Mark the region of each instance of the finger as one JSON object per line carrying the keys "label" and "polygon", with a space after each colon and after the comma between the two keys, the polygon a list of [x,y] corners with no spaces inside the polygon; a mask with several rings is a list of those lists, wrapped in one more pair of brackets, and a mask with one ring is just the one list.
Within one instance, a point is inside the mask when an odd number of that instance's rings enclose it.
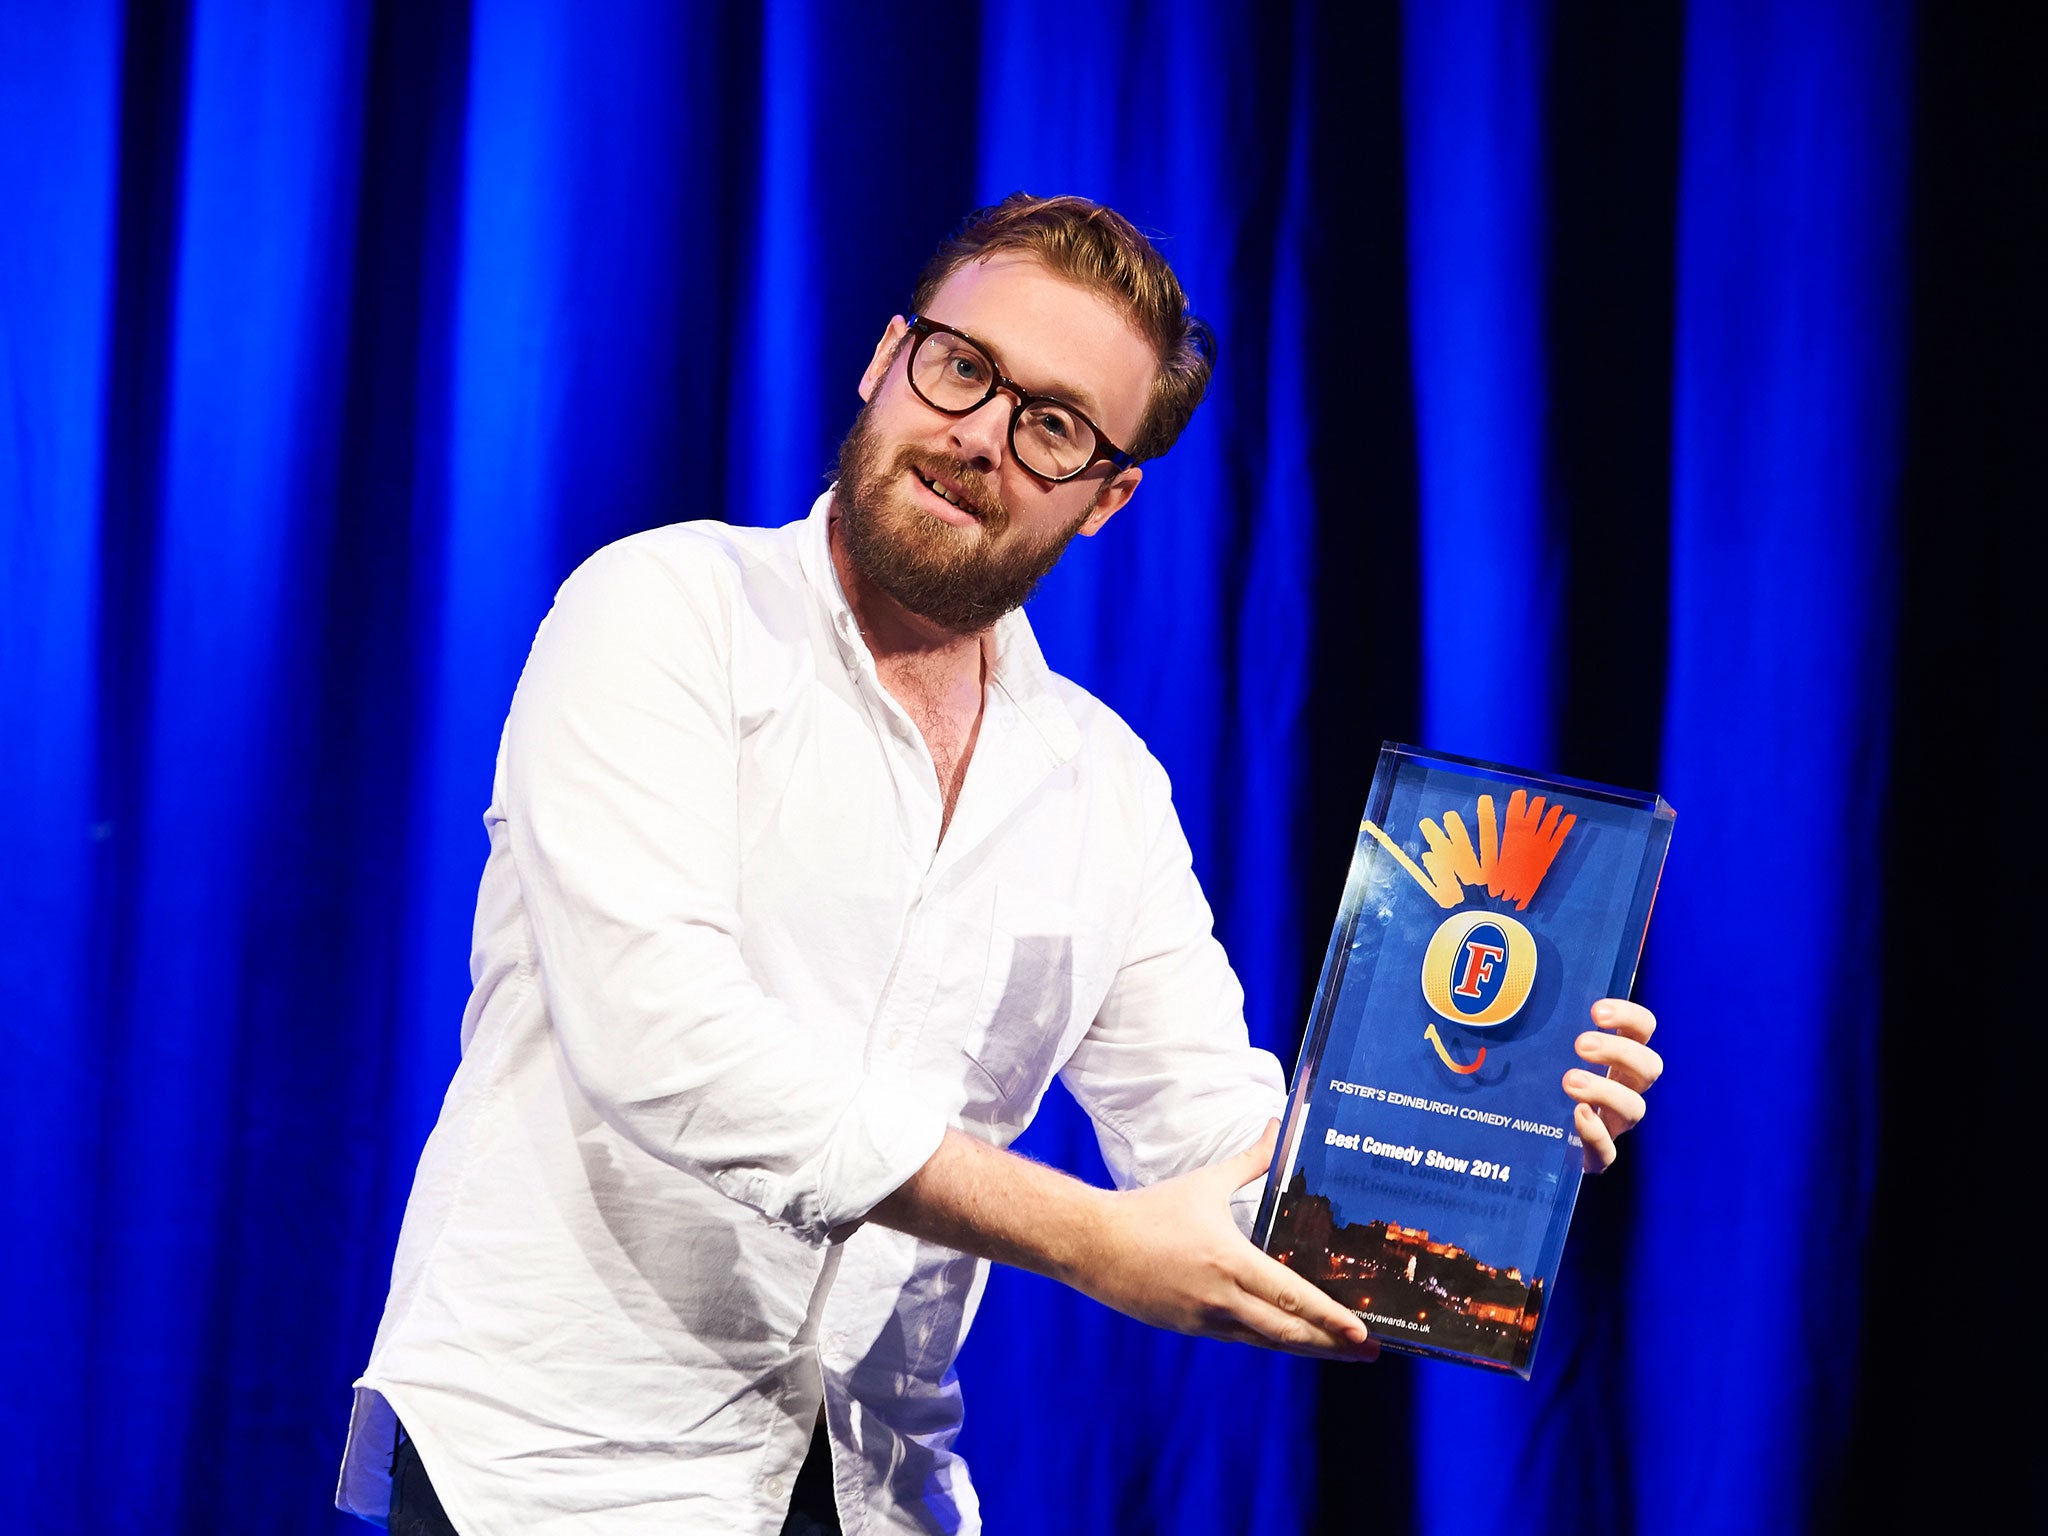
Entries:
{"label": "finger", "polygon": [[1354,1343],[1364,1342],[1368,1332],[1357,1315],[1285,1266],[1248,1246],[1245,1259],[1232,1278],[1246,1293],[1275,1308],[1298,1317],[1320,1329]]}
{"label": "finger", "polygon": [[1345,1344],[1337,1348],[1327,1348],[1315,1345],[1300,1345],[1252,1339],[1258,1346],[1305,1358],[1341,1363],[1371,1363],[1379,1357],[1379,1346],[1377,1340],[1370,1340],[1358,1345]]}
{"label": "finger", "polygon": [[1589,1104],[1581,1103],[1574,1108],[1574,1128],[1583,1145],[1585,1171],[1592,1173],[1602,1173],[1613,1164],[1618,1153],[1613,1137],[1598,1111]]}
{"label": "finger", "polygon": [[1607,998],[1597,1002],[1592,1006],[1591,1013],[1594,1023],[1602,1029],[1611,1030],[1627,1038],[1646,1044],[1656,1028],[1656,1017],[1647,1009],[1627,999]]}
{"label": "finger", "polygon": [[1640,1121],[1646,1111],[1646,1104],[1641,1094],[1615,1078],[1597,1075],[1580,1069],[1574,1069],[1564,1074],[1563,1085],[1568,1095],[1600,1112],[1606,1126],[1616,1132],[1626,1131]]}
{"label": "finger", "polygon": [[1279,1129],[1279,1120],[1269,1120],[1259,1140],[1243,1151],[1217,1165],[1228,1172],[1231,1181],[1228,1187],[1233,1191],[1264,1177],[1270,1169],[1276,1146]]}
{"label": "finger", "polygon": [[1326,1348],[1310,1344],[1292,1344],[1273,1340],[1244,1325],[1231,1320],[1224,1320],[1201,1336],[1273,1350],[1307,1358],[1347,1363],[1370,1362],[1378,1359],[1379,1347],[1375,1339],[1362,1345]]}
{"label": "finger", "polygon": [[1219,1319],[1214,1331],[1225,1336],[1233,1336],[1233,1325],[1244,1330],[1245,1341],[1298,1353],[1311,1353],[1323,1358],[1359,1359],[1377,1355],[1377,1342],[1368,1339],[1355,1317],[1347,1312],[1344,1316],[1351,1327],[1345,1332],[1335,1332],[1319,1326],[1293,1312],[1247,1292],[1242,1292],[1229,1312]]}
{"label": "finger", "polygon": [[[1271,1324],[1261,1342],[1272,1347],[1317,1358],[1353,1361],[1377,1359],[1379,1347],[1360,1316],[1281,1264],[1254,1250],[1240,1282],[1248,1306],[1268,1308],[1262,1315]],[[1304,1341],[1299,1328],[1274,1323],[1274,1317],[1290,1318],[1319,1336]]]}
{"label": "finger", "polygon": [[1647,1045],[1615,1035],[1594,1031],[1589,1031],[1578,1036],[1574,1043],[1575,1052],[1582,1059],[1593,1065],[1605,1068],[1609,1075],[1639,1092],[1646,1091],[1662,1076],[1664,1065],[1661,1055]]}

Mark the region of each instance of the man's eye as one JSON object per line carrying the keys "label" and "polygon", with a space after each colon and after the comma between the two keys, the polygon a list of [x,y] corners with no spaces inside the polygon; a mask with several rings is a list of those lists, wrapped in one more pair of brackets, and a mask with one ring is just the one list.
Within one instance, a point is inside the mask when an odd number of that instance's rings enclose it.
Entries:
{"label": "man's eye", "polygon": [[955,352],[948,359],[948,367],[952,375],[961,382],[979,385],[985,383],[987,378],[986,366],[981,359],[969,353]]}
{"label": "man's eye", "polygon": [[1040,409],[1034,413],[1033,426],[1042,435],[1050,439],[1065,442],[1075,437],[1075,425],[1067,413],[1054,409]]}

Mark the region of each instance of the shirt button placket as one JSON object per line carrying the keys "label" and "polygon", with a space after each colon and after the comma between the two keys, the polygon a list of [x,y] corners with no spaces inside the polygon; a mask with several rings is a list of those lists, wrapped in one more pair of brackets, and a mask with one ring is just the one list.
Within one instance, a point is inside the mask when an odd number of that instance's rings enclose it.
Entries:
{"label": "shirt button placket", "polygon": [[921,1021],[929,1007],[935,979],[926,942],[927,898],[918,896],[904,940],[899,973],[899,984],[893,991],[887,1005],[881,1037],[884,1052],[892,1058],[904,1059],[914,1052]]}

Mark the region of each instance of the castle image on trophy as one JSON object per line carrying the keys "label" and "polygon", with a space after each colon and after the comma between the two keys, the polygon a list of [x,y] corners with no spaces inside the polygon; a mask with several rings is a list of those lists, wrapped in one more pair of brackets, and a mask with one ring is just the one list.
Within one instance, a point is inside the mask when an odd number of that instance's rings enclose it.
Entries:
{"label": "castle image on trophy", "polygon": [[1530,1284],[1518,1268],[1495,1268],[1453,1244],[1431,1241],[1428,1232],[1384,1221],[1337,1226],[1331,1199],[1307,1191],[1305,1172],[1298,1170],[1279,1200],[1268,1252],[1336,1299],[1361,1314],[1375,1330],[1412,1348],[1453,1351],[1514,1369],[1525,1367],[1532,1348],[1544,1298],[1541,1278]]}

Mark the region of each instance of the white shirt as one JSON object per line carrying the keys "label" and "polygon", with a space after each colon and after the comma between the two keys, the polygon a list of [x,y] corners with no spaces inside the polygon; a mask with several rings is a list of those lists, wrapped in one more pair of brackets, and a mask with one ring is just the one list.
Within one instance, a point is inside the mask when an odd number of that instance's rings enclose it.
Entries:
{"label": "white shirt", "polygon": [[826,494],[805,521],[767,532],[694,522],[612,544],[569,577],[535,639],[498,752],[459,1066],[415,1177],[382,1323],[358,1395],[336,1503],[380,1522],[388,1506],[394,1412],[413,1438],[446,1508],[464,1533],[778,1532],[823,1400],[841,1517],[848,1532],[978,1531],[977,1501],[953,1444],[962,1406],[952,1369],[986,1278],[983,1261],[871,1225],[834,1242],[933,1154],[948,1124],[1004,1146],[1028,1124],[1055,1070],[1093,1118],[1109,1169],[1127,1187],[1209,1164],[1251,1142],[1282,1103],[1279,1064],[1247,1043],[1239,987],[1216,940],[1161,768],[1114,712],[1048,670],[1021,612],[991,631],[983,724],[954,816],[941,842],[941,789],[920,732],[879,681],[829,557]]}

